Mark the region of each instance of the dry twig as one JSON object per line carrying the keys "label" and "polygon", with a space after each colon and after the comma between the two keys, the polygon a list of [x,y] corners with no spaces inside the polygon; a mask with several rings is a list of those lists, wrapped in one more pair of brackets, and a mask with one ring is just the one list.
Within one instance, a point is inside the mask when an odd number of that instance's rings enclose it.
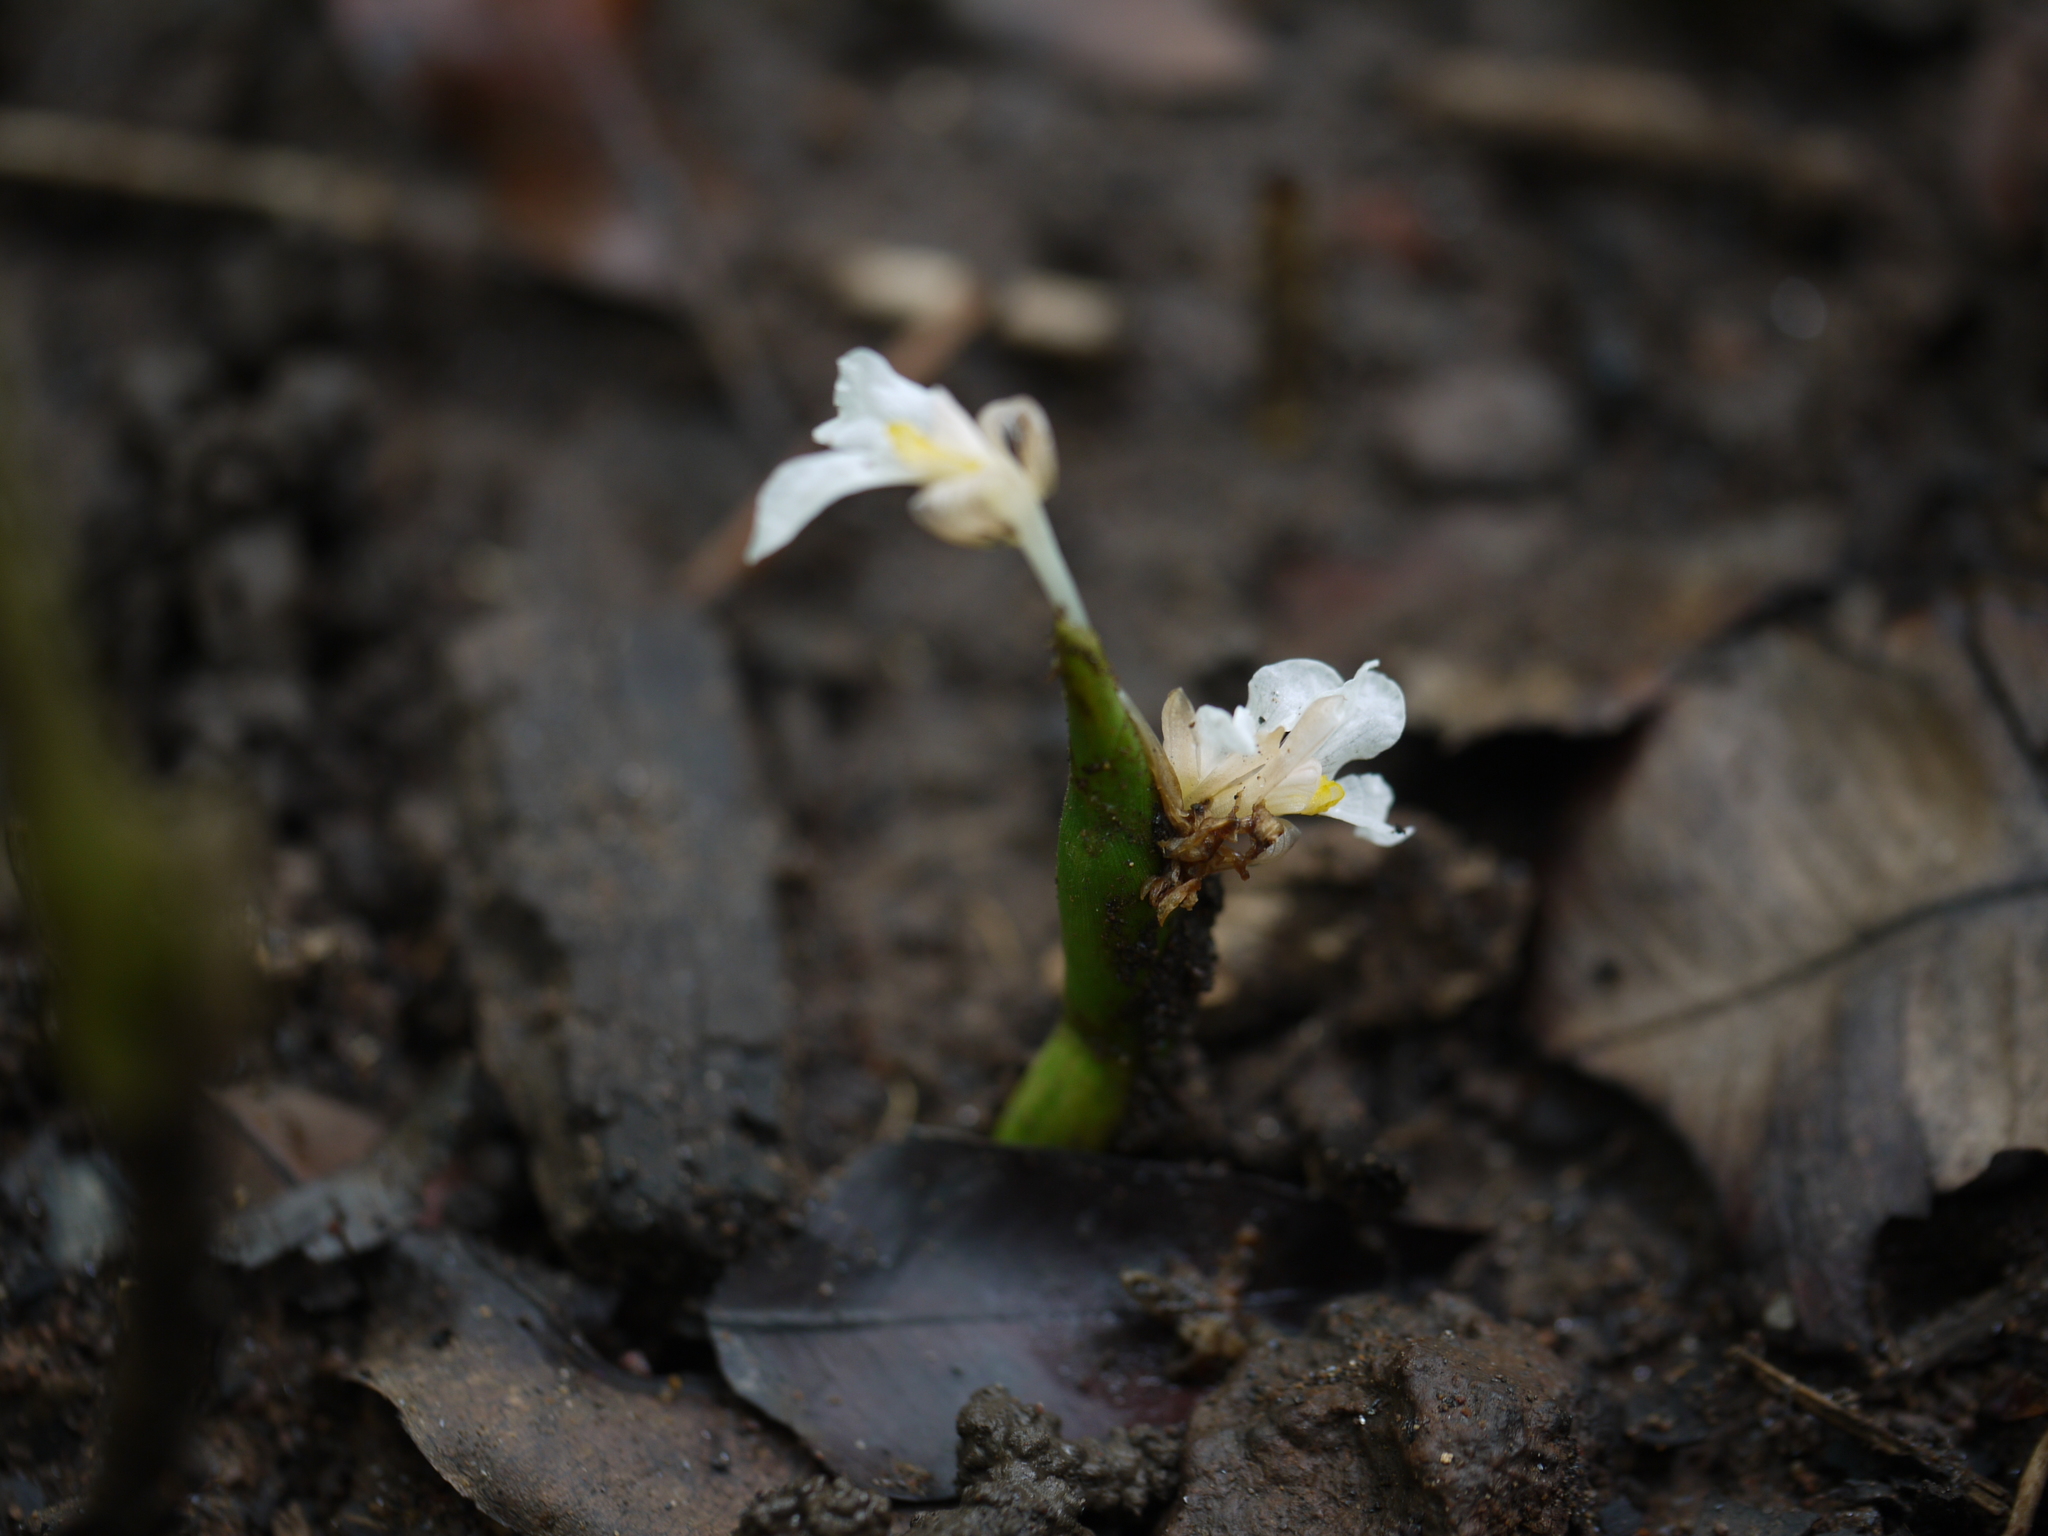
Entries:
{"label": "dry twig", "polygon": [[622,285],[559,262],[544,261],[498,222],[481,200],[456,186],[399,180],[322,155],[37,109],[0,109],[0,180],[99,192],[182,207],[243,213],[357,244],[388,245],[436,259],[498,260],[545,272],[574,286],[685,317],[697,331],[751,441],[771,446],[787,434],[787,412],[753,321],[737,300],[725,263],[702,232],[703,220],[686,177],[666,153],[638,98],[606,79],[590,85],[590,95],[613,105],[604,119],[607,143],[633,193],[670,249],[672,282],[663,290]]}
{"label": "dry twig", "polygon": [[1490,52],[1448,52],[1417,72],[1405,93],[1413,107],[1444,125],[1510,144],[1635,165],[1667,174],[1699,175],[1753,184],[1801,206],[1848,207],[1869,198],[1877,175],[1864,148],[1841,134],[1819,130],[1784,131],[1711,100],[1681,76],[1659,71],[1586,63],[1526,60]]}
{"label": "dry twig", "polygon": [[1989,1289],[1928,1318],[1889,1341],[1885,1350],[1888,1369],[1894,1373],[1921,1373],[1938,1366],[1954,1356],[1996,1338],[2002,1328],[2048,1307],[2048,1259],[2026,1264]]}
{"label": "dry twig", "polygon": [[414,186],[316,154],[287,148],[248,146],[220,139],[55,112],[17,108],[0,110],[0,179],[104,192],[149,201],[243,213],[308,228],[350,242],[408,246],[439,255],[481,255],[501,242],[478,201],[452,187]]}
{"label": "dry twig", "polygon": [[1970,1503],[1986,1513],[2002,1517],[2016,1506],[2003,1488],[1934,1449],[1916,1444],[1857,1410],[1840,1403],[1775,1366],[1750,1350],[1735,1346],[1727,1352],[1730,1358],[1745,1366],[1765,1384],[1785,1393],[1795,1406],[1830,1425],[1852,1435],[1884,1454],[1914,1460],[1952,1482]]}
{"label": "dry twig", "polygon": [[2003,1536],[2030,1536],[2042,1499],[2044,1488],[2048,1488],[2048,1432],[2037,1441],[2023,1472]]}

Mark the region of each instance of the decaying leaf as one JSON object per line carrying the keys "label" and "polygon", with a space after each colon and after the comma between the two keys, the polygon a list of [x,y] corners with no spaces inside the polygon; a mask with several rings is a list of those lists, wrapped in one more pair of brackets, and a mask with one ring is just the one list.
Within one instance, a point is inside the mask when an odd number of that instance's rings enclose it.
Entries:
{"label": "decaying leaf", "polygon": [[1251,1251],[1240,1304],[1249,1313],[1286,1320],[1373,1277],[1376,1265],[1357,1248],[1343,1214],[1272,1181],[1149,1163],[924,1135],[864,1153],[822,1195],[797,1237],[748,1257],[727,1274],[709,1311],[722,1368],[738,1393],[794,1429],[833,1470],[878,1491],[913,1500],[945,1497],[953,1487],[956,1414],[975,1389],[996,1384],[1059,1415],[1070,1437],[1098,1435],[1123,1424],[1177,1422],[1192,1408],[1193,1391],[1167,1378],[1180,1343],[1126,1295],[1119,1274],[1134,1268],[1163,1274],[1179,1263],[1206,1272]]}
{"label": "decaying leaf", "polygon": [[1549,1044],[1592,1072],[1628,1084],[1671,1115],[1717,1183],[1731,1222],[1773,1284],[1786,1286],[1808,1331],[1839,1342],[1867,1335],[1863,1277],[1873,1234],[1887,1217],[1925,1212],[1930,1196],[1975,1179],[2001,1149],[2048,1146],[2048,801],[2018,728],[2041,717],[2043,699],[2012,695],[2014,680],[2039,685],[2048,629],[2002,598],[1963,612],[1916,616],[1863,647],[1798,631],[1767,631],[1734,646],[1674,693],[1612,795],[1595,810],[1554,889],[1541,958],[1540,1009]]}
{"label": "decaying leaf", "polygon": [[330,1096],[290,1084],[270,1082],[238,1084],[213,1091],[210,1096],[248,1146],[263,1158],[273,1171],[287,1181],[302,1182],[336,1172],[368,1155],[385,1133],[385,1125],[374,1116]]}
{"label": "decaying leaf", "polygon": [[422,1210],[422,1186],[448,1163],[474,1112],[476,1081],[475,1065],[466,1058],[444,1073],[368,1156],[324,1177],[290,1185],[266,1201],[235,1212],[223,1220],[213,1240],[216,1255],[245,1269],[261,1267],[295,1249],[319,1263],[376,1249],[412,1224]]}
{"label": "decaying leaf", "polygon": [[451,1234],[412,1234],[398,1240],[355,1376],[395,1405],[406,1430],[442,1477],[495,1521],[531,1536],[726,1536],[756,1493],[812,1470],[802,1453],[697,1382],[659,1387],[605,1368],[558,1333],[547,1309],[505,1270]]}
{"label": "decaying leaf", "polygon": [[1283,574],[1276,592],[1276,622],[1266,653],[1382,659],[1406,691],[1410,724],[1458,742],[1500,730],[1538,728],[1588,732],[1616,729],[1652,701],[1675,665],[1775,592],[1819,579],[1833,563],[1838,535],[1828,518],[1797,507],[1747,521],[1673,534],[1588,533],[1559,510],[1473,507],[1444,512],[1383,559],[1350,562],[1316,558]]}

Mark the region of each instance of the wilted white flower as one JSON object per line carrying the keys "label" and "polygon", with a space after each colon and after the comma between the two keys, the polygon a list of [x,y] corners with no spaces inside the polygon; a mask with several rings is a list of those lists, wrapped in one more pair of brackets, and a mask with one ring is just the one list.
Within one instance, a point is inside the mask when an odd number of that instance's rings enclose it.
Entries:
{"label": "wilted white flower", "polygon": [[919,524],[945,541],[969,547],[1009,544],[1020,548],[1055,607],[1074,623],[1086,626],[1086,614],[1042,505],[1058,478],[1052,429],[1040,404],[1026,396],[994,401],[972,417],[946,388],[922,386],[904,377],[873,349],[857,348],[840,357],[834,395],[835,417],[812,434],[827,449],[781,463],[760,489],[745,559],[751,564],[782,548],[831,504],[859,492],[891,486],[917,486],[909,508]]}
{"label": "wilted white flower", "polygon": [[1250,866],[1283,850],[1295,834],[1285,815],[1321,815],[1353,824],[1358,836],[1387,847],[1410,835],[1386,821],[1394,795],[1384,779],[1374,774],[1330,775],[1351,763],[1376,756],[1397,741],[1405,725],[1405,701],[1399,686],[1368,662],[1349,680],[1321,661],[1296,659],[1263,666],[1250,679],[1247,703],[1233,711],[1192,705],[1184,691],[1176,690],[1166,702],[1158,739],[1144,726],[1161,801],[1178,836],[1161,843],[1170,868],[1145,888],[1162,918],[1197,901],[1202,879],[1230,868],[1247,875]]}

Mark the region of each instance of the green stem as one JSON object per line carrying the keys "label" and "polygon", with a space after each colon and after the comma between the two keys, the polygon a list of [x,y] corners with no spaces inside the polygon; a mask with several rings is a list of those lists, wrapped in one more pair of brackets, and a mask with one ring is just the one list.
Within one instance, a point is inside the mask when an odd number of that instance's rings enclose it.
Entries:
{"label": "green stem", "polygon": [[1033,1059],[1005,1105],[993,1132],[996,1141],[1019,1145],[1067,1147],[1082,1150],[1106,1149],[1124,1115],[1132,1073],[1128,1062],[1109,1060],[1096,1054],[1064,1018]]}
{"label": "green stem", "polygon": [[1056,658],[1067,701],[1070,741],[1070,778],[1060,825],[1056,878],[1066,973],[1063,1017],[1019,1084],[995,1126],[997,1141],[1089,1149],[1105,1148],[1122,1120],[1133,1080],[1164,1015],[1190,1000],[1196,987],[1184,947],[1174,941],[1180,918],[1162,925],[1141,888],[1164,868],[1155,831],[1159,805],[1145,748],[1094,630],[1062,617],[1055,625]]}

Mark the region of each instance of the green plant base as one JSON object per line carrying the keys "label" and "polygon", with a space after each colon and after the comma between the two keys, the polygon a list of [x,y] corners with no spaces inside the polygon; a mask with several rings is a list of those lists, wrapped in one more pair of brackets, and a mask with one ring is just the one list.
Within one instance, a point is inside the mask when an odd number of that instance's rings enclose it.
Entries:
{"label": "green plant base", "polygon": [[1106,1150],[1123,1117],[1132,1077],[1130,1064],[1098,1056],[1064,1019],[1035,1056],[1002,1111],[993,1133],[998,1143],[1092,1151]]}

